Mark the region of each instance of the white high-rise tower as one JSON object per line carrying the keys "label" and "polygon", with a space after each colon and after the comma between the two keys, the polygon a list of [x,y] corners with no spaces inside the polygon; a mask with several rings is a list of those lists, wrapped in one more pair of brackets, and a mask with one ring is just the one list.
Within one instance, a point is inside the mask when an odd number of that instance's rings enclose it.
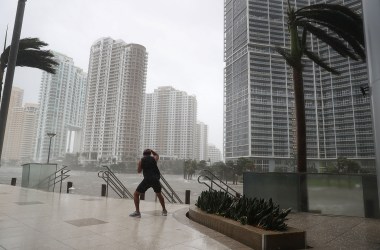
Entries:
{"label": "white high-rise tower", "polygon": [[144,132],[142,136],[142,144],[143,148],[152,148],[162,155],[180,159],[196,159],[197,155],[196,146],[197,142],[196,137],[197,103],[195,96],[189,96],[186,92],[177,90],[169,86],[167,87],[160,87],[152,93],[146,94],[144,113]]}
{"label": "white high-rise tower", "polygon": [[141,154],[139,148],[141,129],[142,113],[146,82],[147,64],[147,53],[144,46],[136,44],[128,44],[121,40],[114,40],[111,38],[101,38],[94,42],[91,48],[89,64],[88,83],[85,128],[82,160],[96,162],[100,161],[105,162],[116,162],[132,160],[136,160]]}
{"label": "white high-rise tower", "polygon": [[[79,68],[74,65],[73,59],[62,54],[54,52],[55,59],[59,64],[56,70],[56,74],[42,73],[39,101],[39,113],[37,135],[37,140],[35,152],[36,161],[45,162],[48,157],[50,139],[46,133],[53,133],[57,135],[51,141],[50,159],[53,160],[60,157],[64,157],[67,152],[70,152],[70,148],[73,143],[70,139],[74,131],[79,134],[82,129],[85,103],[86,83],[87,75]],[[81,138],[77,135],[76,140]]]}
{"label": "white high-rise tower", "polygon": [[198,122],[197,124],[196,139],[196,160],[199,161],[204,160],[208,160],[208,127],[205,123],[201,122]]}

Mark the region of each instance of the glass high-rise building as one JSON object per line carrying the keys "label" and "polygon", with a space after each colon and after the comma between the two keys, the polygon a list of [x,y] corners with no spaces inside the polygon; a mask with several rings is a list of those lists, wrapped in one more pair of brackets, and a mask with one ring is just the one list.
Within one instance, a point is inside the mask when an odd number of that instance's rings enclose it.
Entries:
{"label": "glass high-rise building", "polygon": [[[283,59],[275,50],[275,46],[290,47],[286,21],[287,0],[225,0],[225,90],[224,103],[225,107],[224,126],[224,153],[227,161],[243,157],[250,158],[265,171],[272,171],[277,168],[293,170],[294,154],[295,121],[292,78],[292,72]],[[309,35],[308,46],[340,71],[341,75],[333,75],[305,59],[303,72],[307,130],[307,147],[308,167],[320,168],[328,161],[343,157],[359,161],[362,167],[374,167],[374,147],[369,96],[361,95],[360,86],[368,86],[367,64],[343,58],[319,40]],[[310,0],[290,1],[291,6],[301,7],[317,3],[337,3],[345,5],[361,14],[361,0],[330,1]]]}
{"label": "glass high-rise building", "polygon": [[[66,153],[70,152],[73,142],[73,132],[77,133],[75,140],[80,140],[80,135],[83,124],[85,101],[86,85],[87,74],[81,69],[74,65],[73,59],[57,52],[53,52],[56,60],[59,64],[56,69],[56,74],[52,74],[43,72],[42,77],[39,98],[39,110],[37,130],[37,135],[35,153],[35,159],[39,162],[44,162],[48,159],[49,145],[51,145],[50,158],[52,160],[64,157]],[[50,139],[47,133],[52,133],[56,134],[52,139],[50,144]]]}
{"label": "glass high-rise building", "polygon": [[136,44],[128,44],[121,40],[114,40],[111,38],[101,38],[94,42],[91,48],[89,63],[85,126],[82,160],[96,162],[100,161],[107,162],[117,162],[131,160],[136,160],[142,153],[139,151],[140,141],[143,104],[146,84],[147,62],[147,53],[144,46]]}

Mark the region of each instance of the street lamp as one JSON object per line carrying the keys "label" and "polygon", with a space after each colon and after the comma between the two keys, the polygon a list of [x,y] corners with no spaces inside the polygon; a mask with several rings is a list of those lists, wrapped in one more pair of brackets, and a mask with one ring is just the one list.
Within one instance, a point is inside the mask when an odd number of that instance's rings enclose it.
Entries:
{"label": "street lamp", "polygon": [[49,137],[50,138],[49,147],[48,155],[47,164],[49,164],[50,154],[51,144],[52,138],[57,134],[53,133],[47,133],[47,134]]}
{"label": "street lamp", "polygon": [[19,0],[18,2],[15,20],[13,32],[12,40],[10,48],[8,63],[6,76],[4,84],[3,95],[1,99],[0,118],[0,160],[1,162],[1,157],[3,146],[4,138],[9,106],[12,87],[14,75],[16,64],[20,38],[22,26],[26,0]]}

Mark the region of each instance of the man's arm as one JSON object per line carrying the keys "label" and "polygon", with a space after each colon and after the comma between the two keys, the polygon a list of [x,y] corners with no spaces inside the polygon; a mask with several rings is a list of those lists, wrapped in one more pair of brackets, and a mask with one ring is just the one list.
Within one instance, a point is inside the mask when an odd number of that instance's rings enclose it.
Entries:
{"label": "man's arm", "polygon": [[155,151],[151,150],[152,153],[154,158],[156,161],[157,163],[159,159],[159,156]]}
{"label": "man's arm", "polygon": [[138,163],[138,165],[137,172],[139,173],[143,172],[142,171],[141,159]]}

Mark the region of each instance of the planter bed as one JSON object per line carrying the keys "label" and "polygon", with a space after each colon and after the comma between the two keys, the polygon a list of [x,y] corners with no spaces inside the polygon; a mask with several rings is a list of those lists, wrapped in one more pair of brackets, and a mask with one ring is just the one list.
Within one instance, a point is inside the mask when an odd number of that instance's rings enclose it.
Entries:
{"label": "planter bed", "polygon": [[194,221],[221,233],[252,248],[257,250],[262,249],[304,249],[306,246],[306,232],[293,228],[289,227],[287,231],[282,232],[265,230],[248,225],[243,225],[239,222],[220,216],[206,213],[195,206],[191,206],[189,210],[189,218]]}

